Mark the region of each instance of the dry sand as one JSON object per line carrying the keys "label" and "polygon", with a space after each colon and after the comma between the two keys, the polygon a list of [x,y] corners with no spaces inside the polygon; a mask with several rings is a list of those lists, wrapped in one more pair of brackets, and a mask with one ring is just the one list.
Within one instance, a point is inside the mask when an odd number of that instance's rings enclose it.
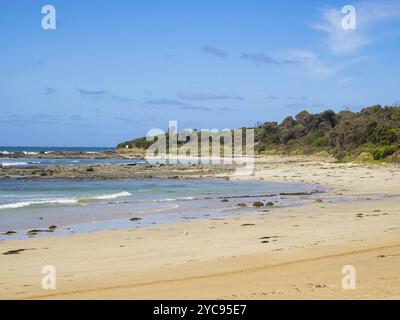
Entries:
{"label": "dry sand", "polygon": [[[330,187],[330,191],[320,195],[320,199],[299,207],[285,208],[264,213],[262,208],[257,213],[234,217],[184,222],[172,225],[162,225],[155,228],[112,231],[59,237],[0,242],[0,253],[20,249],[29,249],[18,254],[6,255],[0,254],[0,299],[86,299],[197,299],[393,299],[400,299],[400,166],[339,164],[326,159],[295,157],[264,157],[256,159],[256,172],[250,177],[237,177],[241,179],[263,179],[267,181],[292,181],[323,184]],[[41,286],[41,269],[43,265],[55,265],[57,272],[57,290],[43,290]],[[351,265],[356,268],[357,287],[353,290],[342,290],[342,266]]]}

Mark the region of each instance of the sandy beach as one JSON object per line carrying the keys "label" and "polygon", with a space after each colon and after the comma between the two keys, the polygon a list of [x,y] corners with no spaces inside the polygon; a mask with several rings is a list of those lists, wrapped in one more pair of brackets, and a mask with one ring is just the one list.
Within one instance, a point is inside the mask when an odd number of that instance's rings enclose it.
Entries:
{"label": "sandy beach", "polygon": [[[249,179],[282,182],[304,182],[328,187],[328,191],[312,198],[306,205],[269,211],[262,207],[253,213],[234,217],[208,219],[161,225],[151,228],[107,231],[75,235],[0,242],[0,299],[400,299],[400,167],[395,165],[379,165],[340,163],[328,158],[267,156],[256,158],[254,175],[248,176],[235,176],[230,179]],[[43,290],[41,286],[43,265],[55,265],[57,272],[57,290]],[[355,266],[356,274],[356,289],[342,289],[342,268],[347,265]],[[17,254],[3,254],[10,251],[24,249]],[[224,174],[232,175],[228,169]]]}

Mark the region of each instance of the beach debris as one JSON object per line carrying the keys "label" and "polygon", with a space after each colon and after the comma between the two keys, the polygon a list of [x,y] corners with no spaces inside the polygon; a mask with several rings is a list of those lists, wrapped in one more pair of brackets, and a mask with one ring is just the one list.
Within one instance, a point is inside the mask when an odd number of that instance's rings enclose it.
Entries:
{"label": "beach debris", "polygon": [[3,255],[11,255],[20,254],[22,252],[28,250],[26,249],[17,249],[15,250],[11,250],[3,253]]}
{"label": "beach debris", "polygon": [[253,203],[253,207],[263,207],[264,205],[264,203],[260,201],[256,201],[254,202]]}
{"label": "beach debris", "polygon": [[318,198],[314,200],[316,201],[314,202],[318,203],[322,203],[324,201],[322,199]]}
{"label": "beach debris", "polygon": [[143,218],[136,217],[134,217],[130,219],[130,221],[135,222],[139,221]]}
{"label": "beach debris", "polygon": [[236,205],[239,207],[246,207],[248,206],[244,203],[240,203]]}
{"label": "beach debris", "polygon": [[88,172],[94,172],[94,168],[93,167],[89,167],[85,170]]}
{"label": "beach debris", "polygon": [[53,225],[51,225],[51,227],[50,225],[48,229],[52,232],[54,232],[57,228],[57,226]]}
{"label": "beach debris", "polygon": [[255,226],[255,224],[247,223],[245,224],[240,225],[242,226]]}
{"label": "beach debris", "polygon": [[223,203],[228,202],[230,201],[227,199],[222,199],[221,202],[225,202]]}
{"label": "beach debris", "polygon": [[185,236],[186,236],[190,233],[188,231],[184,231]]}
{"label": "beach debris", "polygon": [[270,201],[271,202],[267,202],[266,205],[267,206],[274,206],[274,203]]}

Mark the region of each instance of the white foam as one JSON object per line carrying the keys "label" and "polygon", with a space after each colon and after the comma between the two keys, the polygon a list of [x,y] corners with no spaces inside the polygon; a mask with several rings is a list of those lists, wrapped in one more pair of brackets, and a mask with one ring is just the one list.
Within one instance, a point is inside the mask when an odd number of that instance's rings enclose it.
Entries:
{"label": "white foam", "polygon": [[91,199],[101,200],[114,199],[118,198],[123,197],[131,196],[132,194],[128,192],[124,191],[122,192],[111,194],[106,194],[98,196],[92,197]]}
{"label": "white foam", "polygon": [[28,163],[24,162],[1,162],[1,164],[3,167],[16,166],[21,166],[28,165]]}
{"label": "white foam", "polygon": [[179,197],[177,198],[173,198],[157,199],[151,201],[156,202],[164,202],[179,201],[190,200],[194,200],[197,198],[195,197]]}
{"label": "white foam", "polygon": [[41,205],[64,204],[70,204],[70,205],[83,203],[84,200],[101,200],[114,199],[122,197],[126,197],[131,195],[131,193],[124,191],[122,192],[116,193],[84,198],[67,198],[45,199],[41,199],[29,201],[25,201],[14,203],[0,205],[0,210],[5,209],[14,209],[32,206],[35,205]]}
{"label": "white foam", "polygon": [[10,204],[0,205],[0,210],[3,209],[14,209],[26,207],[34,205],[53,204],[76,204],[77,200],[76,199],[68,198],[61,198],[59,199],[50,199],[34,201],[27,201],[14,203]]}
{"label": "white foam", "polygon": [[26,155],[35,155],[39,153],[37,152],[31,152],[23,151],[22,153]]}

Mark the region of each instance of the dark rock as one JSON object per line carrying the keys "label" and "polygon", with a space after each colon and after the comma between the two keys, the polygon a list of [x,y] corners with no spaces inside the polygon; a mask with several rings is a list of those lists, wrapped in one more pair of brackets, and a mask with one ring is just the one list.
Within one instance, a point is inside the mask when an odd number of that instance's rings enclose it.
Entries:
{"label": "dark rock", "polygon": [[36,235],[37,233],[50,232],[51,232],[51,230],[35,229],[31,229],[33,230],[29,230],[27,233],[27,235]]}
{"label": "dark rock", "polygon": [[236,205],[239,207],[246,207],[248,206],[244,203],[240,203]]}
{"label": "dark rock", "polygon": [[264,205],[264,203],[260,201],[255,201],[253,204],[254,207],[263,207]]}
{"label": "dark rock", "polygon": [[9,235],[16,234],[16,231],[6,231],[8,232],[4,232],[3,235]]}

